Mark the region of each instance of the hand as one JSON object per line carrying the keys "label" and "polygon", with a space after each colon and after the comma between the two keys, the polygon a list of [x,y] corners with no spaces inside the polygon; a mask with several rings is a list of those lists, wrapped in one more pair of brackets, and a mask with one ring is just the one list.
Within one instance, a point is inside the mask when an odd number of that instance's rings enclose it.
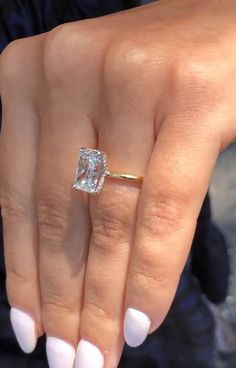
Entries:
{"label": "hand", "polygon": [[[124,343],[123,332],[129,345],[137,346],[162,323],[169,309],[190,248],[199,212],[208,187],[215,162],[220,151],[236,140],[236,112],[235,105],[236,83],[236,5],[234,1],[220,2],[212,0],[164,1],[103,17],[60,26],[46,34],[13,42],[1,56],[0,84],[3,107],[3,125],[1,135],[1,202],[4,225],[4,236],[8,295],[11,306],[11,319],[21,347],[27,352],[33,351],[38,336],[46,332],[48,357],[51,368],[72,367],[78,342],[76,368],[112,368],[117,366]],[[96,197],[72,189],[77,161],[77,150],[79,146],[97,147],[107,153],[111,169],[144,176],[142,187],[107,178],[102,192]]]}

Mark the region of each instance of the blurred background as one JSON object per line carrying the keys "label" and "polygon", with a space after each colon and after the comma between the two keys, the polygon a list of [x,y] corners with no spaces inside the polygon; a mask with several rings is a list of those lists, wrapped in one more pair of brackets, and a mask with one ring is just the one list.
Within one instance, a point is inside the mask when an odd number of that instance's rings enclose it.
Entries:
{"label": "blurred background", "polygon": [[[213,176],[210,190],[212,205],[213,219],[223,233],[228,243],[228,251],[230,262],[230,274],[228,295],[225,302],[221,306],[222,317],[229,321],[236,330],[236,144],[229,147],[226,151],[222,153],[217,163]],[[236,356],[234,352],[231,357],[227,357],[222,354],[218,367],[236,368]],[[230,330],[225,325],[225,337],[228,344],[228,349],[236,350],[236,340],[235,335],[232,335]]]}

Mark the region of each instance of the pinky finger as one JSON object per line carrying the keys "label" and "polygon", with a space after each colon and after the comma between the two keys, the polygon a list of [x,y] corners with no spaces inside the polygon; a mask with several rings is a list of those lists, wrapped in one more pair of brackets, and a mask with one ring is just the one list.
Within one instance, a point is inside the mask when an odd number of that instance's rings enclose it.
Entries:
{"label": "pinky finger", "polygon": [[185,133],[179,129],[180,121],[170,121],[166,124],[164,123],[159,133],[144,181],[139,204],[136,232],[128,282],[126,303],[127,309],[124,324],[124,332],[127,343],[131,346],[138,346],[143,342],[148,334],[160,326],[167,314],[175,294],[178,283],[190,249],[196,225],[198,215],[207,190],[214,165],[220,149],[220,139],[206,128],[212,124],[201,124],[187,122]]}

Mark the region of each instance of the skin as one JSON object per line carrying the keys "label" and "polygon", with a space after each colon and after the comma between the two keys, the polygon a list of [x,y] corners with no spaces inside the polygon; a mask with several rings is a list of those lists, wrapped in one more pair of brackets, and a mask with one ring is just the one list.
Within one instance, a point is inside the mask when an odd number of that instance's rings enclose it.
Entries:
{"label": "skin", "polygon": [[[76,346],[81,338],[88,340],[100,348],[105,357],[105,368],[117,367],[124,343],[122,324],[127,307],[133,307],[147,314],[152,321],[150,333],[158,328],[168,312],[190,249],[198,215],[219,153],[236,139],[236,48],[236,1],[198,0],[164,0],[148,5],[107,16],[63,25],[43,35],[16,41],[9,45],[1,55],[0,86],[3,108],[3,122],[0,145],[1,169],[1,202],[4,227],[4,237],[8,295],[10,304],[31,314],[36,321],[38,335],[45,333],[65,340]],[[111,169],[144,176],[142,185],[107,178],[101,194],[92,197],[72,189],[77,161],[77,150],[79,146],[99,148],[107,153]]]}

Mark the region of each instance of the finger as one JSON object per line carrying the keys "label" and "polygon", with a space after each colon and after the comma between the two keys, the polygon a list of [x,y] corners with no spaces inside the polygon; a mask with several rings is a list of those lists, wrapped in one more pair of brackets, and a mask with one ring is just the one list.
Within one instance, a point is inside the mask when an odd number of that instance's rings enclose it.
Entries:
{"label": "finger", "polygon": [[148,333],[155,330],[163,321],[171,305],[191,244],[196,225],[198,215],[209,184],[211,174],[220,148],[220,143],[216,132],[212,133],[211,120],[217,118],[216,116],[201,117],[202,121],[192,117],[177,115],[166,120],[162,126],[144,179],[139,206],[136,231],[131,266],[127,285],[126,312],[124,323],[124,333],[126,341],[130,346],[138,346],[144,341]]}
{"label": "finger", "polygon": [[[72,188],[77,157],[74,155],[77,150],[77,146],[86,144],[91,146],[95,143],[90,139],[81,138],[83,134],[65,126],[62,128],[63,134],[59,129],[55,132],[53,125],[59,120],[55,113],[49,112],[43,123],[47,127],[43,132],[40,144],[40,151],[37,194],[38,200],[38,212],[40,239],[40,275],[43,306],[42,308],[44,328],[47,335],[47,350],[50,367],[58,367],[59,356],[63,356],[68,367],[73,365],[74,355],[74,346],[78,343],[79,325],[86,259],[90,235],[90,221],[87,202],[87,196],[83,193],[75,192]],[[59,152],[56,161],[48,160],[54,152]],[[64,124],[68,124],[69,116]]]}
{"label": "finger", "polygon": [[[124,342],[122,329],[125,289],[130,254],[136,217],[136,208],[141,185],[107,178],[100,194],[96,196],[90,196],[90,207],[93,230],[91,240],[86,275],[84,302],[81,324],[81,340],[78,346],[77,354],[76,367],[80,368],[89,367],[117,367]],[[124,79],[116,80],[110,80],[108,98],[104,104],[104,113],[99,115],[99,149],[107,153],[109,169],[143,176],[152,148],[154,140],[151,110],[141,104],[142,96],[134,92],[138,87],[131,82],[128,88],[130,73],[124,84]],[[142,91],[145,95],[145,87]]]}
{"label": "finger", "polygon": [[37,156],[38,132],[38,120],[34,107],[36,86],[39,82],[36,76],[40,74],[40,55],[44,36],[36,39],[23,40],[9,46],[1,57],[1,92],[3,112],[3,121],[1,135],[1,207],[3,219],[5,260],[7,276],[7,290],[9,302],[11,306],[11,319],[16,336],[21,347],[27,353],[31,352],[35,347],[38,335],[44,333],[41,321],[40,292],[38,276],[38,244],[37,223],[35,207],[34,179]]}
{"label": "finger", "polygon": [[39,152],[37,179],[37,195],[40,242],[40,277],[43,307],[42,307],[43,321],[47,338],[47,353],[50,367],[72,367],[74,362],[75,350],[79,337],[80,313],[82,306],[85,268],[91,229],[86,193],[77,192],[72,188],[78,159],[77,154],[79,146],[95,147],[96,139],[93,128],[84,107],[80,105],[81,100],[79,92],[67,82],[59,87],[54,89],[51,84],[47,84],[43,94],[41,116],[41,136]]}
{"label": "finger", "polygon": [[91,120],[94,115],[93,106],[97,106],[95,99],[98,94],[100,75],[100,69],[98,51],[102,52],[100,45],[91,41],[89,32],[83,30],[83,25],[75,23],[57,27],[49,33],[44,45],[43,56],[43,85],[40,91],[39,105],[40,125],[40,142],[36,182],[37,186],[37,203],[40,245],[40,277],[42,297],[42,314],[43,322],[47,336],[47,352],[50,368],[72,368],[74,363],[75,347],[78,342],[80,313],[83,296],[84,277],[86,260],[90,236],[90,220],[87,203],[87,195],[72,190],[77,162],[78,146],[85,146],[94,147],[97,143],[97,138]]}

